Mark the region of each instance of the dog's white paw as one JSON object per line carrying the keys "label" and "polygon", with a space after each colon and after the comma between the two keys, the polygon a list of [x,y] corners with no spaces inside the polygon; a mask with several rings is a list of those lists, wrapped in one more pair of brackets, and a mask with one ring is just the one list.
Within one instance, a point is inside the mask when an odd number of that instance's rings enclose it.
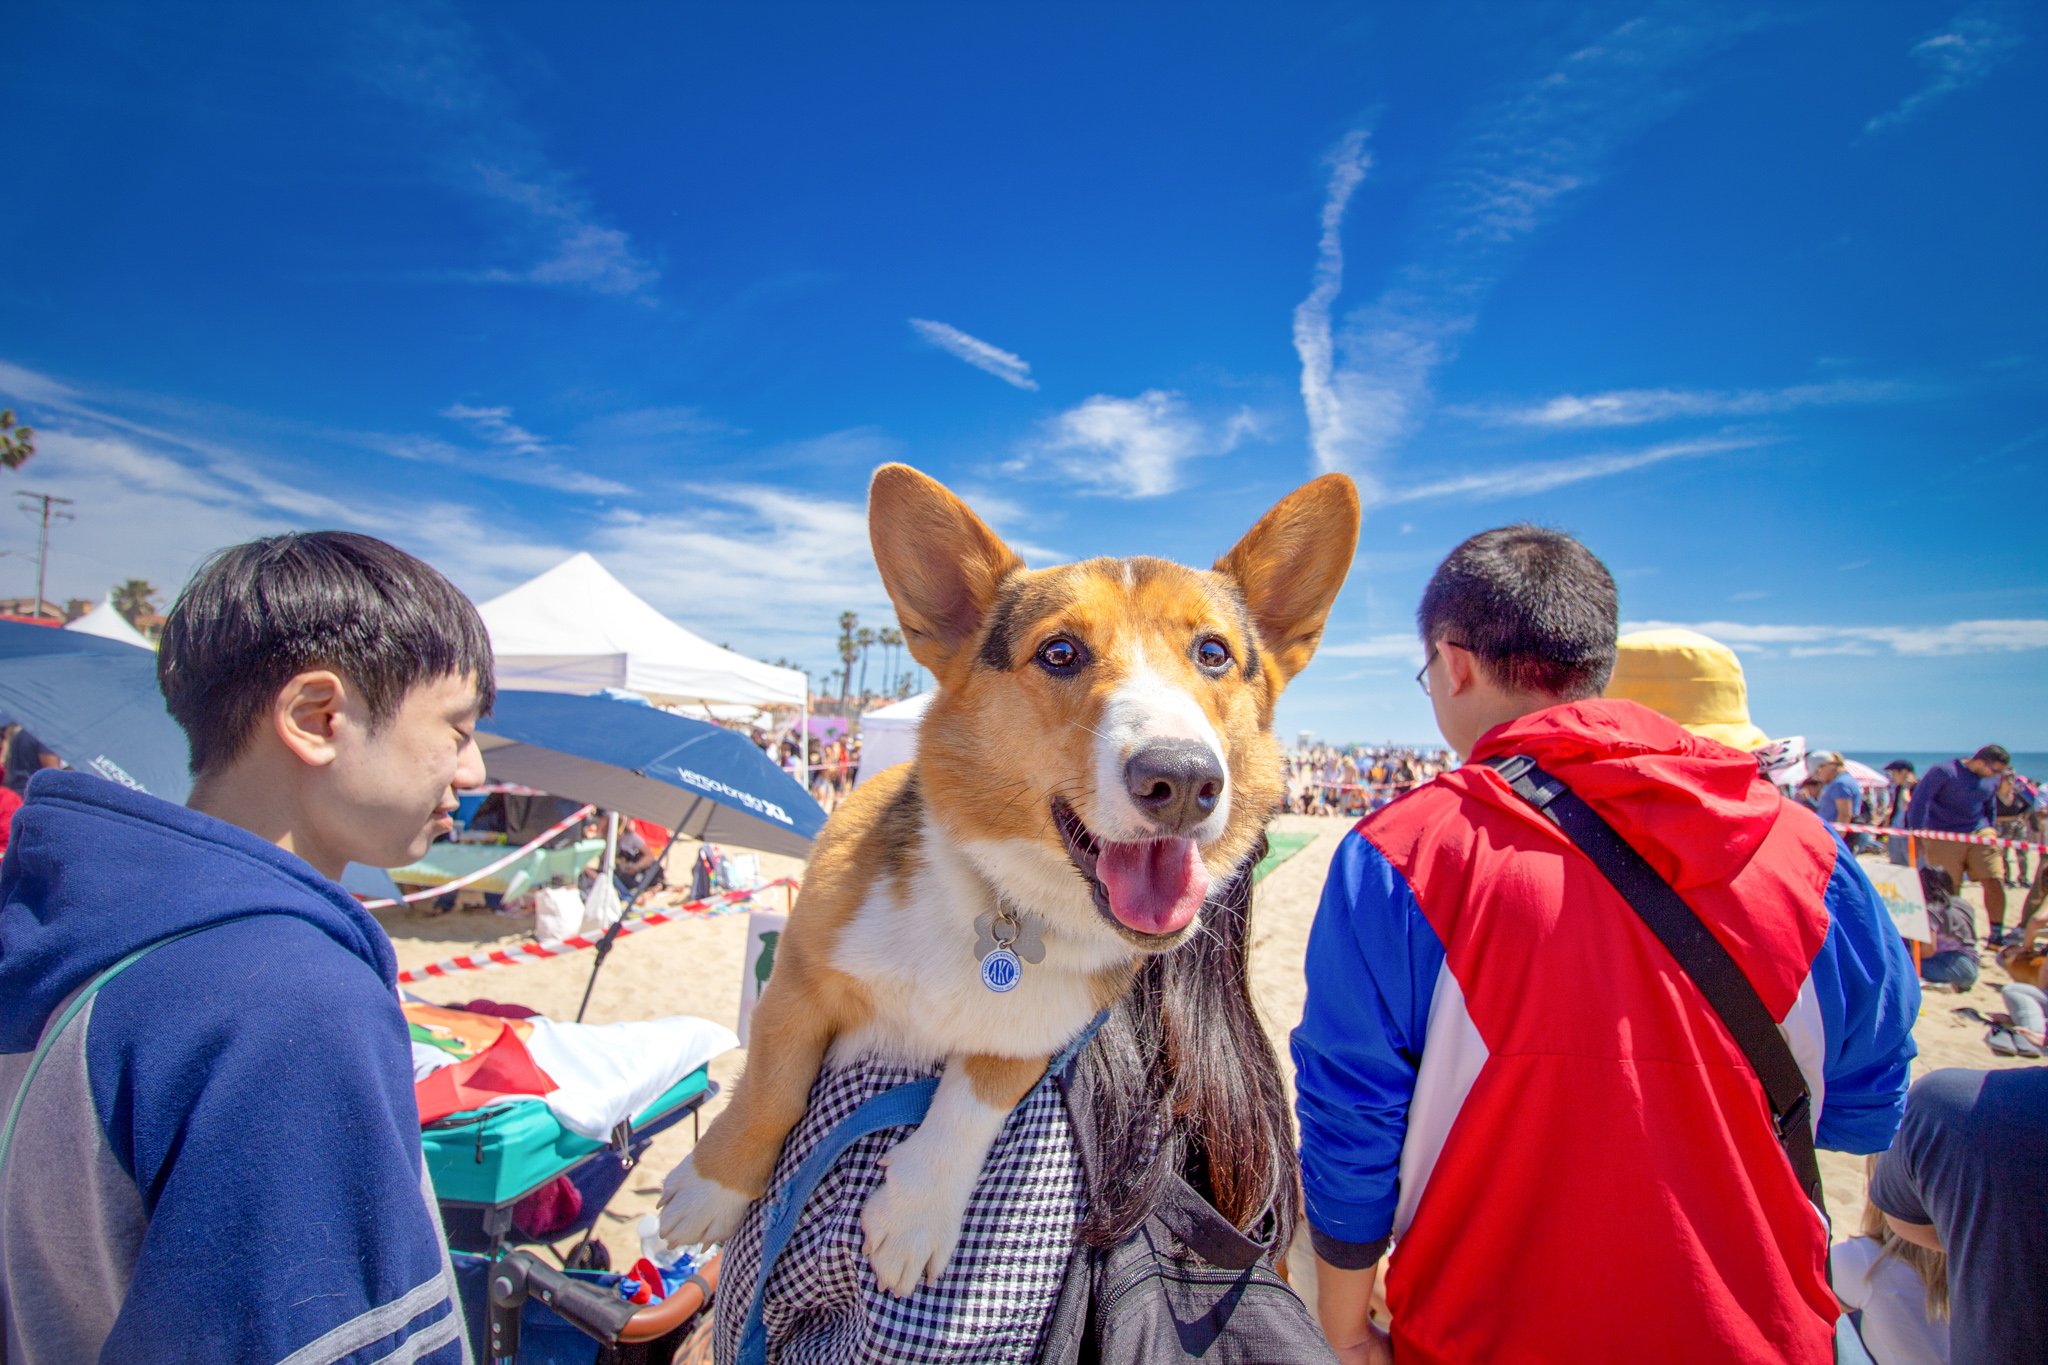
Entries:
{"label": "dog's white paw", "polygon": [[[914,1161],[895,1161],[881,1186],[871,1195],[861,1214],[865,1251],[881,1288],[900,1298],[912,1295],[924,1281],[938,1281],[958,1243],[966,1202],[949,1188],[951,1181],[930,1178],[937,1173]],[[883,1160],[901,1157],[908,1140]]]}
{"label": "dog's white paw", "polygon": [[665,1242],[672,1247],[725,1242],[736,1230],[753,1201],[752,1197],[696,1173],[691,1157],[674,1168],[665,1179],[659,1204],[659,1230]]}

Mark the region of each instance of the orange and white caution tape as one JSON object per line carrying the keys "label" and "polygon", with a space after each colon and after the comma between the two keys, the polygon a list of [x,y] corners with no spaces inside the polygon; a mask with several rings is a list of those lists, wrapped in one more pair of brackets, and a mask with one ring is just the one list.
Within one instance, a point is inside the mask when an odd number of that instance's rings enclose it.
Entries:
{"label": "orange and white caution tape", "polygon": [[[595,947],[603,933],[529,942],[476,954],[467,954],[398,973],[399,984],[411,984],[463,972],[518,965]],[[671,908],[650,911],[621,923],[615,938],[678,920],[707,918],[722,914],[764,891],[785,886],[793,889],[799,885],[797,879],[785,876],[753,887],[733,890]]]}
{"label": "orange and white caution tape", "polygon": [[443,883],[395,898],[385,898],[363,901],[363,908],[374,911],[436,898],[457,891],[513,865],[593,813],[595,806],[585,805],[520,848],[485,866]]}
{"label": "orange and white caution tape", "polygon": [[1965,834],[1919,829],[1903,829],[1854,823],[1828,822],[1839,831],[1908,837],[1919,840],[1965,843],[2005,849],[2032,850],[2048,853],[2048,843],[2013,839],[1992,835]]}

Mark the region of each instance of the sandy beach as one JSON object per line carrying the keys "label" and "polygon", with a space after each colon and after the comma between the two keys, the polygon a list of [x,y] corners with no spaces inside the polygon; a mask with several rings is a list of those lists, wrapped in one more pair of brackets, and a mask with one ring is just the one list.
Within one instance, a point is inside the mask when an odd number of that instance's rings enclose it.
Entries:
{"label": "sandy beach", "polygon": [[[669,924],[618,941],[597,982],[586,1019],[598,1023],[689,1013],[733,1025],[739,1002],[747,917],[742,913],[704,920]],[[1312,833],[1315,839],[1261,882],[1254,905],[1253,990],[1264,1022],[1287,1067],[1286,1035],[1300,1017],[1304,988],[1302,965],[1309,931],[1329,864],[1350,820],[1288,815],[1277,818],[1274,829]],[[478,998],[517,1002],[559,1019],[572,1019],[591,969],[588,952],[516,967],[456,975],[410,989],[435,1003],[460,1004]],[[1920,1051],[1914,1074],[1945,1067],[1993,1068],[2040,1064],[1996,1056],[1983,1044],[1984,1026],[1959,1019],[1952,1011],[1969,1005],[1986,1014],[2003,1009],[1996,989],[2008,978],[1988,955],[1983,977],[1966,996],[1928,987],[1915,1033]],[[379,916],[393,940],[400,968],[416,967],[476,948],[516,943],[528,935],[532,920],[473,912],[434,914],[404,911]],[[599,1236],[620,1265],[639,1254],[634,1221],[653,1209],[661,1177],[688,1152],[692,1139],[688,1123],[659,1137],[599,1224]],[[1863,1159],[1823,1152],[1821,1164],[1837,1238],[1855,1233],[1864,1205]],[[712,1078],[728,1089],[744,1064],[745,1052],[737,1049],[711,1064]],[[803,874],[798,860],[763,854],[763,878]],[[670,853],[671,880],[685,883],[694,845],[685,840]],[[1311,1273],[1303,1239],[1291,1261],[1299,1285]],[[767,892],[771,907],[781,908],[783,892]],[[705,1107],[707,1119],[723,1104],[722,1096]],[[1970,893],[1983,925],[1978,891]]]}

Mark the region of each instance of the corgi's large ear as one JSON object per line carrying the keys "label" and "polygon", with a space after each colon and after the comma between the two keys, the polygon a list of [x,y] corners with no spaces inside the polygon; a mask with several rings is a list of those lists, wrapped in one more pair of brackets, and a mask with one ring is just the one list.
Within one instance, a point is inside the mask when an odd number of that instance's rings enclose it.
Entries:
{"label": "corgi's large ear", "polygon": [[893,603],[911,655],[937,676],[973,640],[1002,580],[1025,565],[963,502],[935,480],[903,464],[889,464],[878,469],[869,488],[869,519],[871,542],[879,572]]}
{"label": "corgi's large ear", "polygon": [[1360,503],[1353,480],[1341,474],[1327,474],[1296,490],[1274,507],[1213,568],[1234,581],[1242,590],[1265,651],[1285,683],[1306,667],[1318,645],[1325,621],[1350,567],[1360,530]]}

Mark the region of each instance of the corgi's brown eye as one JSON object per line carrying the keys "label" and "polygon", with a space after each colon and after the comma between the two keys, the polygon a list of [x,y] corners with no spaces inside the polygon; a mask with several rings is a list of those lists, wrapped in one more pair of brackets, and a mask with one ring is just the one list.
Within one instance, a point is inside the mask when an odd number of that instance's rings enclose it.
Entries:
{"label": "corgi's brown eye", "polygon": [[1212,637],[1202,640],[1196,647],[1195,656],[1198,663],[1205,669],[1218,672],[1228,666],[1231,661],[1231,655],[1227,646],[1221,641]]}
{"label": "corgi's brown eye", "polygon": [[1079,647],[1067,639],[1055,637],[1039,647],[1035,657],[1042,667],[1055,674],[1063,674],[1073,672],[1083,662]]}

